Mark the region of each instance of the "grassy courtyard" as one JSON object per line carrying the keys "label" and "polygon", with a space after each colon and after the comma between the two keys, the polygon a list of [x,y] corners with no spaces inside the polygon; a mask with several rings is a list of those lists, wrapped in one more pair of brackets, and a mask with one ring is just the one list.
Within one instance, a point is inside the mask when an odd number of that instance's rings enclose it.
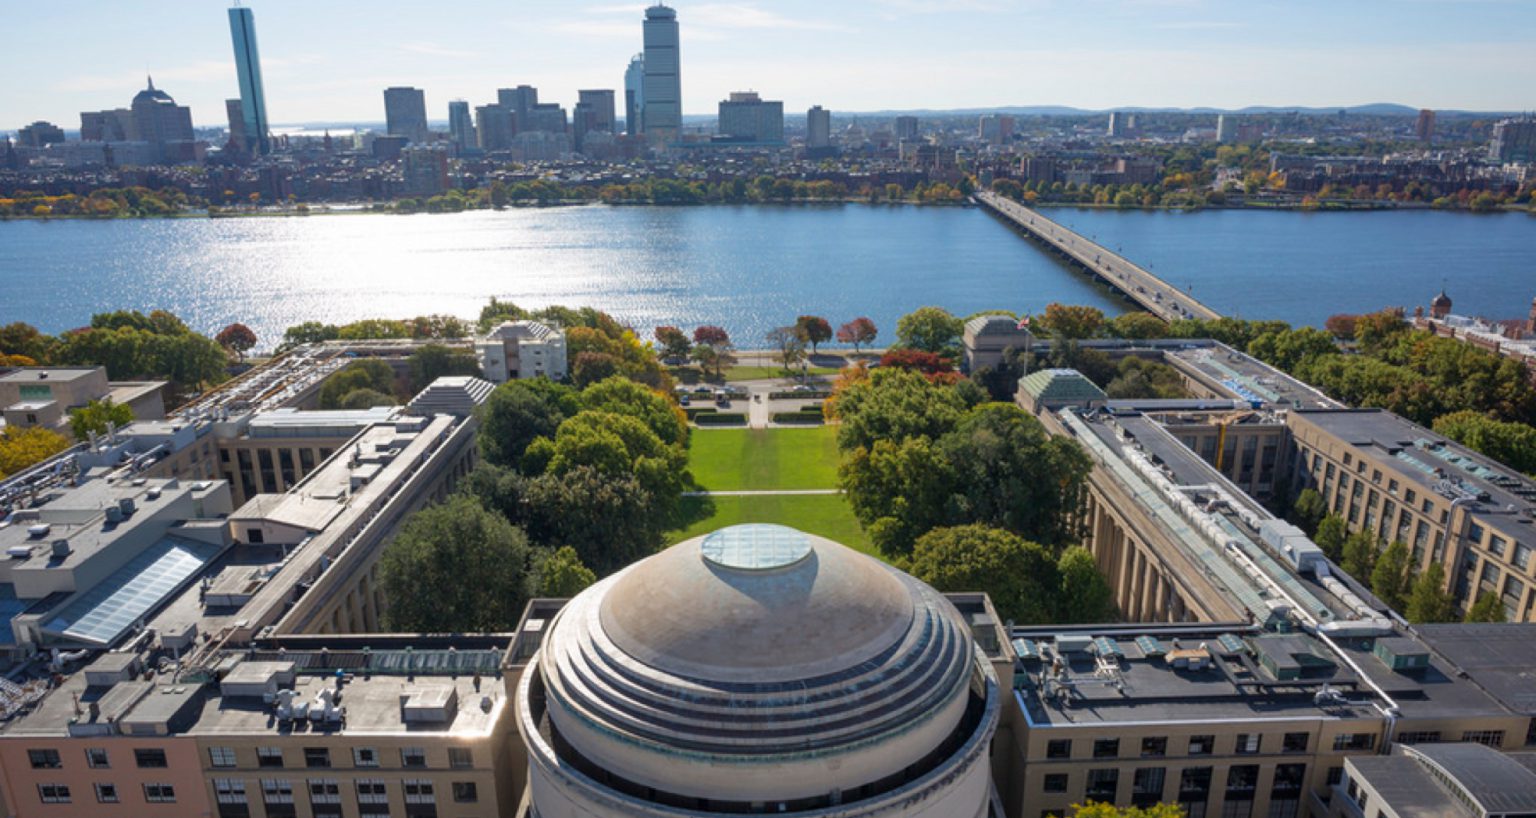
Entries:
{"label": "grassy courtyard", "polygon": [[691,435],[689,465],[697,490],[714,491],[810,489],[837,488],[837,465],[836,426],[819,426],[808,428],[741,429],[719,429],[695,430]]}
{"label": "grassy courtyard", "polygon": [[[696,430],[691,436],[689,465],[697,491],[771,491],[837,488],[836,427],[801,428]],[[801,495],[768,495],[740,496],[697,496],[684,498],[684,518],[689,524],[669,534],[669,544],[738,523],[763,522],[787,525],[828,538],[878,557],[843,496],[835,494]]]}

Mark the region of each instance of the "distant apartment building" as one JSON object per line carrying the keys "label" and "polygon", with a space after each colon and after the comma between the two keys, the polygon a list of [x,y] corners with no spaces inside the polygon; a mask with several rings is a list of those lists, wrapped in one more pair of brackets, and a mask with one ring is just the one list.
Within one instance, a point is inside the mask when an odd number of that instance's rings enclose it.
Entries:
{"label": "distant apartment building", "polygon": [[1129,135],[1133,127],[1131,123],[1131,116],[1123,112],[1116,111],[1109,114],[1107,130],[1107,135],[1112,138],[1121,138]]}
{"label": "distant apartment building", "polygon": [[1234,117],[1223,114],[1217,116],[1216,135],[1216,142],[1223,144],[1232,144],[1237,141],[1237,123]]}
{"label": "distant apartment building", "polygon": [[1015,117],[1006,115],[988,114],[980,116],[978,128],[978,136],[982,142],[995,146],[1001,146],[1009,142],[1012,138],[1016,123]]}
{"label": "distant apartment building", "polygon": [[537,103],[528,109],[526,116],[519,114],[518,133],[537,132],[556,134],[567,134],[569,130],[569,119],[566,109],[557,103]]}
{"label": "distant apartment building", "polygon": [[393,136],[402,136],[414,144],[422,144],[428,141],[429,135],[427,118],[423,90],[411,87],[391,87],[384,90],[386,122],[386,134]]}
{"label": "distant apartment building", "polygon": [[526,85],[519,85],[513,88],[497,89],[497,104],[514,115],[514,134],[519,130],[528,128],[529,113],[538,105],[538,92],[536,88]]}
{"label": "distant apartment building", "polygon": [[1489,160],[1506,163],[1536,163],[1536,118],[1527,117],[1515,119],[1506,119],[1495,124],[1489,151]]}
{"label": "distant apartment building", "polygon": [[642,120],[644,132],[653,146],[664,147],[678,143],[682,134],[682,113],[680,71],[680,42],[677,15],[675,9],[660,4],[646,8],[643,26],[644,59]]}
{"label": "distant apartment building", "polygon": [[449,186],[448,169],[448,152],[441,147],[413,146],[402,151],[403,191],[408,196],[433,196],[446,192]]}
{"label": "distant apartment building", "polygon": [[895,118],[893,127],[895,139],[902,142],[913,142],[917,140],[919,135],[919,121],[917,117],[908,115],[902,115]]}
{"label": "distant apartment building", "polygon": [[66,141],[63,129],[56,125],[45,121],[36,121],[17,130],[17,144],[22,147],[43,148],[51,144],[60,143]]}
{"label": "distant apartment building", "polygon": [[721,138],[726,140],[760,144],[781,144],[784,140],[783,117],[783,102],[763,100],[756,92],[732,92],[727,100],[718,103],[718,131]]}
{"label": "distant apartment building", "polygon": [[245,130],[246,126],[242,102],[239,98],[225,100],[227,127],[229,135],[229,140],[225,147],[240,153],[246,152],[248,148]]}
{"label": "distant apartment building", "polygon": [[1428,144],[1433,141],[1436,123],[1436,112],[1429,109],[1421,109],[1418,114],[1415,123],[1415,138],[1421,142]]}
{"label": "distant apartment building", "polygon": [[811,149],[826,149],[831,147],[831,115],[829,111],[818,105],[811,108],[807,111],[807,127],[806,148]]}
{"label": "distant apartment building", "polygon": [[475,342],[476,351],[484,377],[495,384],[510,380],[543,377],[559,380],[566,377],[568,369],[564,332],[541,322],[529,321],[503,322]]}
{"label": "distant apartment building", "polygon": [[456,151],[461,154],[470,151],[478,146],[474,123],[471,117],[469,103],[463,100],[454,100],[449,103],[450,140]]}
{"label": "distant apartment building", "polygon": [[516,134],[516,113],[499,104],[478,106],[475,111],[476,117],[476,133],[480,149],[488,152],[503,150],[511,147],[513,138]]}
{"label": "distant apartment building", "polygon": [[578,91],[578,103],[573,110],[572,127],[573,146],[578,153],[585,149],[586,138],[589,133],[598,133],[613,134],[616,129],[616,103],[614,91],[605,89]]}

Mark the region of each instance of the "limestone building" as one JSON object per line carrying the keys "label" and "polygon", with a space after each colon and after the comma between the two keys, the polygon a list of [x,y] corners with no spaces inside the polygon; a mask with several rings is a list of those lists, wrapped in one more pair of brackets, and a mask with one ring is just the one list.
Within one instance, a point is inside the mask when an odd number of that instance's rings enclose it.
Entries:
{"label": "limestone building", "polygon": [[512,379],[543,377],[561,381],[568,373],[565,337],[562,331],[543,323],[527,320],[502,323],[485,336],[476,340],[475,347],[482,371],[486,379],[494,383],[502,383]]}

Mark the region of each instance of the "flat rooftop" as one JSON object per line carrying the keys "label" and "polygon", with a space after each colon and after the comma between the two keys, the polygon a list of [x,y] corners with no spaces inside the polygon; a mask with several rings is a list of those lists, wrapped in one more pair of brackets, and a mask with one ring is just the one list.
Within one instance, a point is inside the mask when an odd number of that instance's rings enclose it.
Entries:
{"label": "flat rooftop", "polygon": [[0,376],[0,383],[22,383],[31,384],[46,381],[73,381],[88,377],[99,371],[101,367],[39,367],[37,368],[23,368]]}
{"label": "flat rooftop", "polygon": [[1233,397],[1276,408],[1331,408],[1343,406],[1316,389],[1253,357],[1220,344],[1200,347],[1166,350],[1164,355],[1202,374],[1208,380],[1219,385]]}

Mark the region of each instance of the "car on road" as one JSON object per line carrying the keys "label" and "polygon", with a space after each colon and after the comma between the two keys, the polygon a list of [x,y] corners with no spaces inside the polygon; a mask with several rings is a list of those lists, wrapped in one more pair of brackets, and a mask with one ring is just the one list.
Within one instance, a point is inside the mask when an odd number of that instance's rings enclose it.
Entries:
{"label": "car on road", "polygon": [[685,393],[680,395],[678,400],[680,406],[687,407],[691,405],[691,397]]}
{"label": "car on road", "polygon": [[709,395],[711,392],[711,387],[702,384],[697,386],[692,390],[695,395]]}
{"label": "car on road", "polygon": [[725,407],[730,405],[730,394],[726,391],[722,389],[720,390],[716,390],[714,394],[715,403],[719,406]]}

